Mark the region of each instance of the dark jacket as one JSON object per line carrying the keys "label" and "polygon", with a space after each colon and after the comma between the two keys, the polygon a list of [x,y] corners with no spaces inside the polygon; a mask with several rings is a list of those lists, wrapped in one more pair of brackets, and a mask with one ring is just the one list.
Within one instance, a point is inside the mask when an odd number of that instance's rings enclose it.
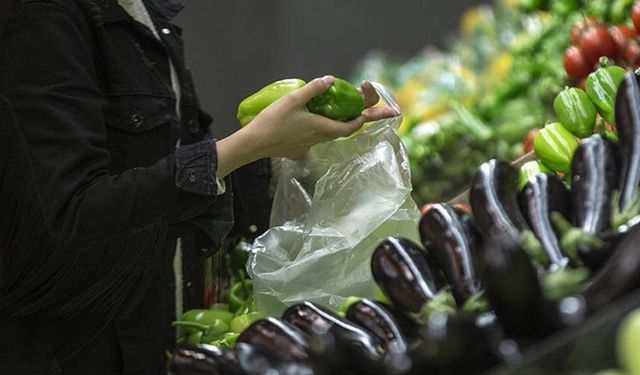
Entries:
{"label": "dark jacket", "polygon": [[[234,232],[248,234],[247,228],[254,223],[260,232],[266,228],[265,211],[248,220],[246,198],[252,198],[267,211],[268,162],[260,161],[227,180],[227,193],[218,196],[215,181],[217,157],[214,140],[208,135],[212,118],[200,109],[189,70],[185,66],[181,29],[169,21],[183,7],[168,0],[144,0],[163,41],[158,41],[148,28],[132,19],[116,0],[4,0],[5,19],[0,36],[0,90],[9,101],[0,110],[7,145],[0,153],[0,195],[2,213],[0,222],[0,374],[164,374],[165,352],[175,341],[168,323],[173,320],[174,292],[172,265],[176,238],[182,238],[185,308],[200,307],[202,296],[202,260],[216,250],[233,225],[232,184],[242,200],[235,211],[242,226],[236,226]],[[170,85],[168,56],[174,63],[182,85],[181,118],[175,113],[175,96]],[[241,189],[250,184],[252,192]]]}

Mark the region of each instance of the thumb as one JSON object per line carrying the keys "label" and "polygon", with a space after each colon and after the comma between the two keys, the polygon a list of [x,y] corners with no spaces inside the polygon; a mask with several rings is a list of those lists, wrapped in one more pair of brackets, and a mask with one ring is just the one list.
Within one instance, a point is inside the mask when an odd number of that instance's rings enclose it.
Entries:
{"label": "thumb", "polygon": [[314,79],[300,89],[296,90],[290,94],[292,98],[296,101],[301,104],[305,104],[314,97],[324,92],[334,83],[335,77],[330,75],[326,75],[326,76],[319,78]]}

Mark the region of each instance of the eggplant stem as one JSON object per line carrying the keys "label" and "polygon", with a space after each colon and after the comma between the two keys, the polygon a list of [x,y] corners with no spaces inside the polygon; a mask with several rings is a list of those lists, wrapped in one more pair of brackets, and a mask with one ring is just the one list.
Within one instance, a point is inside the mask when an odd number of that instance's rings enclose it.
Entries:
{"label": "eggplant stem", "polygon": [[542,279],[543,294],[550,300],[556,301],[568,296],[576,293],[584,282],[590,277],[590,270],[584,267],[574,268],[576,269],[567,268],[545,274]]}
{"label": "eggplant stem", "polygon": [[525,251],[528,255],[532,262],[536,267],[541,267],[548,264],[549,260],[540,242],[535,235],[531,230],[525,230],[521,232],[520,244]]}
{"label": "eggplant stem", "polygon": [[580,228],[572,226],[564,216],[558,212],[551,212],[551,218],[555,226],[562,233],[561,237],[560,244],[565,254],[575,262],[579,262],[580,260],[577,251],[578,247],[583,246],[599,249],[605,246],[604,242],[592,234],[587,232]]}
{"label": "eggplant stem", "polygon": [[418,313],[412,314],[415,319],[422,324],[426,324],[427,321],[430,315],[437,312],[448,314],[454,314],[456,311],[456,303],[449,287],[447,287],[440,290],[431,300],[424,304]]}
{"label": "eggplant stem", "polygon": [[473,295],[463,304],[462,309],[464,311],[472,313],[481,313],[486,312],[489,308],[489,304],[485,296],[484,290]]}
{"label": "eggplant stem", "polygon": [[640,214],[640,192],[636,192],[630,204],[626,208],[621,210],[619,204],[621,192],[617,190],[612,193],[611,208],[611,222],[614,229],[624,224],[639,214]]}

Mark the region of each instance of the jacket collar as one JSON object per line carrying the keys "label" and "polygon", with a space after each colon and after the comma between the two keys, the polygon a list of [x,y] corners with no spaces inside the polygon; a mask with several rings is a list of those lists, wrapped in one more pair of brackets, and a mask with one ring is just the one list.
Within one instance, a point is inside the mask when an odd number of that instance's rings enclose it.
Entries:
{"label": "jacket collar", "polygon": [[[127,11],[118,4],[118,0],[91,0],[93,3],[95,8],[100,11],[102,18],[105,23],[113,23],[127,20],[131,20],[131,16],[127,12]],[[184,3],[174,0],[142,0],[151,14],[156,13],[160,16],[170,20],[176,16],[184,7]]]}

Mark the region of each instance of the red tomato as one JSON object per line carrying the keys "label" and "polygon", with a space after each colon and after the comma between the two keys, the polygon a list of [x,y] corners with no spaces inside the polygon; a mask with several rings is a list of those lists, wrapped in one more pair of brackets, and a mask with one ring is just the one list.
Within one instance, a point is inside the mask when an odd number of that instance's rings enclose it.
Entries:
{"label": "red tomato", "polygon": [[609,28],[609,32],[613,39],[616,47],[617,56],[623,56],[626,48],[626,44],[637,36],[636,30],[629,26],[624,24],[620,24]]}
{"label": "red tomato", "polygon": [[626,65],[632,68],[638,67],[640,63],[640,43],[635,39],[633,39],[628,41],[622,53],[622,57],[626,63]]}
{"label": "red tomato", "polygon": [[584,18],[574,24],[571,31],[570,38],[572,45],[578,45],[580,41],[581,35],[591,27],[599,25],[601,22],[596,18],[592,16]]}
{"label": "red tomato", "polygon": [[533,143],[535,136],[539,130],[539,129],[536,128],[529,131],[525,137],[524,141],[523,142],[523,150],[525,154],[529,153],[533,151]]}
{"label": "red tomato", "polygon": [[576,86],[577,87],[583,90],[586,90],[586,77],[585,77],[581,79]]}
{"label": "red tomato", "polygon": [[605,26],[594,26],[583,33],[580,39],[579,45],[580,51],[586,63],[592,66],[599,61],[600,57],[605,56],[611,58],[616,58],[616,48],[614,40]]}
{"label": "red tomato", "polygon": [[632,8],[631,15],[632,20],[634,25],[636,29],[636,31],[640,32],[640,1],[636,1]]}
{"label": "red tomato", "polygon": [[586,63],[581,53],[579,48],[575,46],[571,46],[566,50],[563,61],[565,70],[570,77],[576,80],[579,80],[589,75],[591,71],[591,65]]}

